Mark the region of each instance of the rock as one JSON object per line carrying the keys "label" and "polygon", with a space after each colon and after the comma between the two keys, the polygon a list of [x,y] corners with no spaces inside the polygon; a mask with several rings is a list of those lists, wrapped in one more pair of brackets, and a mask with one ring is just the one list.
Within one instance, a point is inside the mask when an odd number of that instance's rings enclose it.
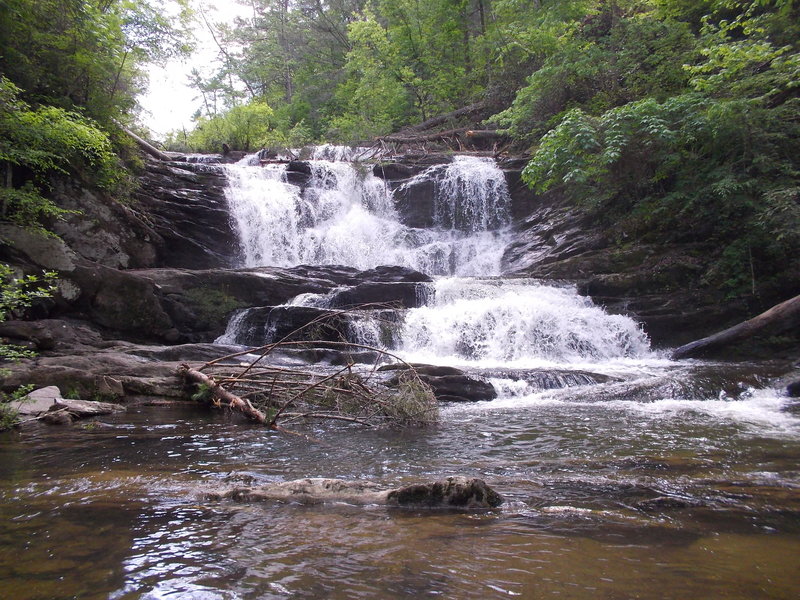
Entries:
{"label": "rock", "polygon": [[31,391],[14,407],[21,416],[37,416],[42,413],[47,412],[60,400],[63,400],[60,389],[55,386],[48,386]]}
{"label": "rock", "polygon": [[398,186],[394,187],[394,196],[395,207],[402,223],[408,227],[415,228],[429,228],[436,226],[436,184],[434,179],[425,178],[423,179],[413,179]]}
{"label": "rock", "polygon": [[637,509],[647,512],[651,512],[690,508],[700,506],[701,502],[686,498],[679,498],[672,496],[659,496],[642,500],[634,503]]}
{"label": "rock", "polygon": [[788,384],[786,388],[786,392],[789,397],[797,398],[800,397],[800,380],[797,380]]}
{"label": "rock", "polygon": [[74,418],[67,410],[61,410],[49,412],[41,416],[40,420],[50,425],[67,425],[72,424]]}
{"label": "rock", "polygon": [[454,375],[434,376],[420,375],[420,379],[431,387],[438,400],[451,402],[468,402],[492,400],[498,396],[494,387],[488,382],[463,374],[461,375]]}
{"label": "rock", "polygon": [[73,182],[58,179],[53,188],[54,199],[60,207],[79,212],[52,223],[51,229],[79,255],[84,258],[111,268],[139,268],[152,266],[156,264],[159,247],[163,245],[163,241],[149,222],[131,206],[96,190],[88,190]]}
{"label": "rock", "polygon": [[223,267],[232,267],[239,261],[239,248],[237,236],[231,225],[225,193],[226,180],[223,168],[218,165],[198,162],[165,162],[149,160],[146,164],[146,170],[140,178],[140,185],[132,195],[139,205],[139,209],[148,215],[153,225],[157,255],[154,266],[199,269]]}
{"label": "rock", "polygon": [[424,305],[431,295],[432,289],[425,284],[417,283],[395,282],[388,283],[382,282],[366,282],[347,289],[332,295],[327,305],[332,308],[352,308],[367,304],[391,305],[398,308],[416,308]]}
{"label": "rock", "polygon": [[70,413],[74,418],[85,418],[95,416],[111,414],[117,412],[123,412],[126,410],[124,406],[117,404],[105,402],[60,398],[56,400],[54,405],[50,409],[50,411],[55,411],[63,409]]}
{"label": "rock", "polygon": [[57,356],[41,356],[34,359],[27,359],[8,365],[8,374],[2,379],[2,390],[8,391],[29,383],[39,386],[56,386],[60,389],[69,391],[69,396],[94,397],[105,393],[129,400],[133,398],[185,398],[182,379],[177,374],[180,362],[167,362],[148,360],[127,351],[124,346],[90,352],[84,351],[80,354]]}
{"label": "rock", "polygon": [[6,246],[24,255],[27,263],[42,269],[58,271],[60,275],[73,272],[76,268],[76,264],[80,259],[79,255],[67,246],[61,239],[51,236],[47,236],[35,231],[4,223],[0,223],[0,238],[3,242],[2,246]]}
{"label": "rock", "polygon": [[502,504],[503,498],[481,480],[458,476],[438,481],[411,485],[389,490],[383,490],[372,482],[317,478],[303,479],[254,487],[240,487],[224,492],[214,492],[206,494],[206,499],[217,500],[227,499],[241,502],[264,501],[296,502],[306,504],[317,504],[329,502],[341,502],[360,505],[384,505],[408,508],[444,508],[468,510],[494,509]]}
{"label": "rock", "polygon": [[380,366],[376,371],[398,371],[407,370],[409,366],[414,368],[417,373],[421,375],[435,376],[454,375],[464,375],[463,371],[454,367],[448,366],[429,365],[420,363],[393,363],[395,364],[384,365]]}
{"label": "rock", "polygon": [[451,508],[474,510],[479,509],[496,508],[503,503],[504,499],[481,479],[460,477],[450,477],[439,481],[406,486],[389,492],[387,496],[387,504],[408,507]]}
{"label": "rock", "polygon": [[323,342],[347,341],[347,317],[334,311],[312,307],[297,306],[256,307],[247,311],[239,322],[238,327],[241,334],[235,339],[236,343],[251,346],[259,346],[280,341],[286,338],[293,341],[308,340]]}
{"label": "rock", "polygon": [[[411,294],[423,293],[419,284],[430,281],[429,277],[416,271],[402,267],[380,267],[364,271],[342,266],[300,266],[289,268],[266,267],[250,269],[216,269],[200,271],[191,271],[183,269],[153,269],[133,271],[128,273],[147,279],[156,285],[164,308],[178,332],[180,342],[203,342],[210,341],[222,335],[233,312],[240,308],[259,307],[263,318],[274,306],[278,306],[301,294],[325,294],[337,290],[336,294],[342,293],[344,299],[353,299],[347,293],[348,287],[364,285],[364,294],[412,303]],[[263,341],[251,342],[239,341],[239,343],[261,345]]]}
{"label": "rock", "polygon": [[306,161],[301,161],[293,160],[288,163],[286,171],[286,179],[288,183],[302,187],[307,185],[312,176],[312,166]]}
{"label": "rock", "polygon": [[373,166],[373,173],[375,176],[385,180],[403,180],[408,179],[419,173],[419,168],[399,162],[381,162]]}
{"label": "rock", "polygon": [[[417,372],[421,381],[429,385],[438,400],[449,402],[467,402],[491,400],[497,397],[497,390],[487,381],[471,376],[460,370],[452,367],[442,367],[414,364],[414,368]],[[383,366],[379,370],[403,370],[409,368],[404,365],[392,365],[388,368]],[[386,385],[393,387],[399,385],[399,376],[394,376],[387,381]]]}
{"label": "rock", "polygon": [[97,349],[106,343],[100,333],[88,323],[66,319],[42,319],[34,321],[21,321],[13,320],[0,323],[0,337],[11,339],[13,343],[30,343],[37,351],[79,351],[89,349]]}

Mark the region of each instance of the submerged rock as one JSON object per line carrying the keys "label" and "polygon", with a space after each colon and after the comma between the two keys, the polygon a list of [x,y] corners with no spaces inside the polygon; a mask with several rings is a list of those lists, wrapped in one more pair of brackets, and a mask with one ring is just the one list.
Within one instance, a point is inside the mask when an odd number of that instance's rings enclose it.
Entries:
{"label": "submerged rock", "polygon": [[495,508],[501,505],[504,499],[481,479],[456,476],[441,480],[410,485],[384,491],[374,482],[319,478],[308,478],[254,487],[239,487],[223,492],[206,493],[206,498],[212,500],[231,500],[241,502],[264,501],[278,501],[311,504],[334,502],[362,505],[372,504],[412,508],[444,508],[473,510]]}
{"label": "submerged rock", "polygon": [[[429,386],[438,400],[448,402],[469,402],[491,400],[497,398],[497,392],[492,384],[487,381],[467,374],[463,371],[454,367],[417,364],[394,364],[380,367],[378,371],[402,371],[413,367],[421,380]],[[387,381],[388,386],[393,387],[399,384],[400,378],[398,374]]]}

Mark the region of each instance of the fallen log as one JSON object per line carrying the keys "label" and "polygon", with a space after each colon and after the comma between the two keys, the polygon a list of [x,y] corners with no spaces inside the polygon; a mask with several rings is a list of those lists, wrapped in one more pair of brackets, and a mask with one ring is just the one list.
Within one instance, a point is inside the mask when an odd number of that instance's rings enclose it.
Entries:
{"label": "fallen log", "polygon": [[446,122],[451,119],[457,118],[479,112],[487,107],[487,103],[483,101],[473,104],[426,120],[416,125],[403,129],[400,134],[415,132],[421,132]]}
{"label": "fallen log", "polygon": [[508,136],[505,134],[496,130],[468,130],[466,133],[466,137],[471,141],[498,141],[506,139]]}
{"label": "fallen log", "polygon": [[232,409],[238,411],[257,423],[264,424],[273,424],[262,411],[255,408],[249,401],[238,396],[225,389],[213,378],[193,368],[186,364],[182,364],[180,369],[182,374],[188,381],[206,386],[212,395],[219,401],[225,402]]}
{"label": "fallen log", "polygon": [[404,134],[398,134],[390,135],[378,138],[380,141],[394,143],[413,143],[433,141],[447,140],[452,138],[456,138],[467,133],[468,128],[460,128],[427,134],[414,134],[410,135]]}
{"label": "fallen log", "polygon": [[170,156],[155,147],[122,125],[119,125],[122,131],[134,140],[139,147],[147,153],[156,158],[163,161],[168,161],[172,160]]}
{"label": "fallen log", "polygon": [[678,359],[699,357],[732,345],[761,334],[775,335],[788,331],[798,331],[800,327],[800,294],[775,306],[755,317],[723,331],[679,347],[672,354],[672,359]]}

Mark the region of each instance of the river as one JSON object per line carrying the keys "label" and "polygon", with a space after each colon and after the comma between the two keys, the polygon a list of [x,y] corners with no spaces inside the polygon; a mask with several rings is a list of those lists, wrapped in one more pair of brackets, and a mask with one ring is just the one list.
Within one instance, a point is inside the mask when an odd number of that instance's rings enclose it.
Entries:
{"label": "river", "polygon": [[[391,348],[409,360],[457,366],[491,381],[500,394],[495,401],[444,405],[437,426],[400,430],[329,423],[297,425],[303,437],[267,431],[227,415],[186,407],[141,407],[72,429],[37,427],[0,434],[0,599],[99,598],[510,598],[796,598],[800,585],[800,413],[771,381],[786,365],[672,361],[650,347],[646,336],[630,318],[607,314],[570,287],[501,277],[501,255],[512,232],[498,169],[484,160],[465,158],[427,173],[439,181],[435,227],[423,230],[403,226],[394,211],[389,189],[348,162],[321,156],[314,163],[312,193],[300,194],[278,167],[230,166],[229,200],[239,224],[244,264],[347,264],[364,269],[390,261],[436,275],[427,304],[405,312]],[[236,484],[257,484],[307,477],[367,479],[390,486],[456,474],[483,478],[507,500],[495,512],[465,513],[345,505],[247,504],[204,500],[204,492]],[[325,306],[325,297],[303,297],[296,304]]]}

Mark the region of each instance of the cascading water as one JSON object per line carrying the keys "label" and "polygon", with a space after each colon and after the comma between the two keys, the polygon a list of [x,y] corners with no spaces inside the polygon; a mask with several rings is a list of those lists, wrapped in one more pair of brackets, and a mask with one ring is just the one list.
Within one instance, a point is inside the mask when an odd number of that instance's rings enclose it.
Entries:
{"label": "cascading water", "polygon": [[639,358],[650,354],[647,337],[630,318],[607,314],[587,298],[579,296],[573,288],[558,288],[524,280],[462,280],[447,278],[437,281],[433,304],[410,311],[406,319],[403,335],[405,352],[415,361],[426,362],[447,357],[452,362],[467,361],[489,366],[512,365],[528,366],[559,362],[565,363],[627,357]]}
{"label": "cascading water", "polygon": [[[249,158],[227,168],[228,187],[226,191],[233,221],[240,238],[244,266],[292,266],[300,264],[343,265],[363,269],[389,264],[405,266],[433,275],[483,276],[499,274],[501,255],[508,240],[509,198],[502,172],[490,160],[459,156],[451,165],[434,167],[419,175],[417,179],[431,178],[437,182],[436,226],[425,229],[407,227],[401,221],[394,207],[392,195],[386,183],[362,165],[343,161],[310,160],[311,177],[303,189],[288,182],[286,165],[254,166]],[[342,154],[328,149],[323,156]]]}
{"label": "cascading water", "polygon": [[[351,158],[355,151],[327,145],[313,151],[309,179],[302,188],[288,182],[286,165],[259,166],[248,159],[228,167],[228,201],[241,239],[245,266],[316,264],[337,264],[365,269],[387,264],[406,266],[440,278],[427,305],[407,311],[404,319],[388,326],[384,318],[372,320],[366,315],[352,321],[349,332],[360,342],[374,346],[390,338],[397,349],[422,362],[450,362],[487,365],[593,361],[648,355],[648,339],[636,324],[626,317],[609,315],[570,288],[559,288],[521,280],[486,279],[500,274],[500,259],[509,239],[510,199],[504,174],[491,159],[457,155],[451,163],[431,166],[400,186],[397,193],[405,194],[426,183],[433,187],[432,225],[424,229],[405,226],[394,205],[395,200],[387,184],[363,164],[331,159]],[[240,314],[233,319],[221,343],[254,338],[236,331],[246,319]],[[290,304],[326,308],[327,297],[315,295],[298,298]]]}
{"label": "cascading water", "polygon": [[[186,403],[117,412],[87,426],[65,429],[36,424],[0,435],[0,540],[0,598],[289,598],[372,599],[554,597],[593,598],[796,598],[797,594],[800,428],[797,404],[766,384],[786,372],[773,361],[762,364],[664,360],[649,350],[646,337],[629,318],[609,315],[570,288],[499,277],[499,256],[507,239],[508,201],[499,172],[490,161],[457,158],[451,165],[431,167],[415,182],[436,193],[427,229],[405,226],[388,187],[357,166],[329,160],[353,154],[330,146],[308,163],[303,189],[284,166],[244,164],[229,167],[229,199],[238,223],[245,265],[292,265],[304,262],[343,263],[357,268],[392,263],[415,267],[436,276],[432,283],[404,281],[406,311],[363,310],[341,329],[373,346],[386,345],[407,360],[447,365],[419,371],[442,373],[449,384],[454,364],[469,375],[490,380],[499,397],[487,402],[442,402],[440,426],[417,429],[360,428],[349,422],[293,422],[279,434],[262,427],[243,427],[220,410],[201,416]],[[369,481],[384,489],[456,475],[483,478],[507,499],[500,509],[483,513],[353,506],[345,503],[250,502],[246,493],[221,502],[211,499],[220,492],[307,477]],[[232,317],[225,342],[258,344],[293,311],[309,314],[345,305],[349,269],[309,269],[297,273],[344,273],[337,289],[312,282],[286,306],[250,308]],[[268,358],[308,371],[364,373],[349,361],[369,357],[348,355],[342,368],[307,362],[328,360],[323,346]],[[359,388],[349,374],[341,378],[343,398]],[[245,377],[233,391],[245,395],[250,390]],[[396,285],[388,275],[378,284]],[[270,394],[283,385],[276,377]]]}

